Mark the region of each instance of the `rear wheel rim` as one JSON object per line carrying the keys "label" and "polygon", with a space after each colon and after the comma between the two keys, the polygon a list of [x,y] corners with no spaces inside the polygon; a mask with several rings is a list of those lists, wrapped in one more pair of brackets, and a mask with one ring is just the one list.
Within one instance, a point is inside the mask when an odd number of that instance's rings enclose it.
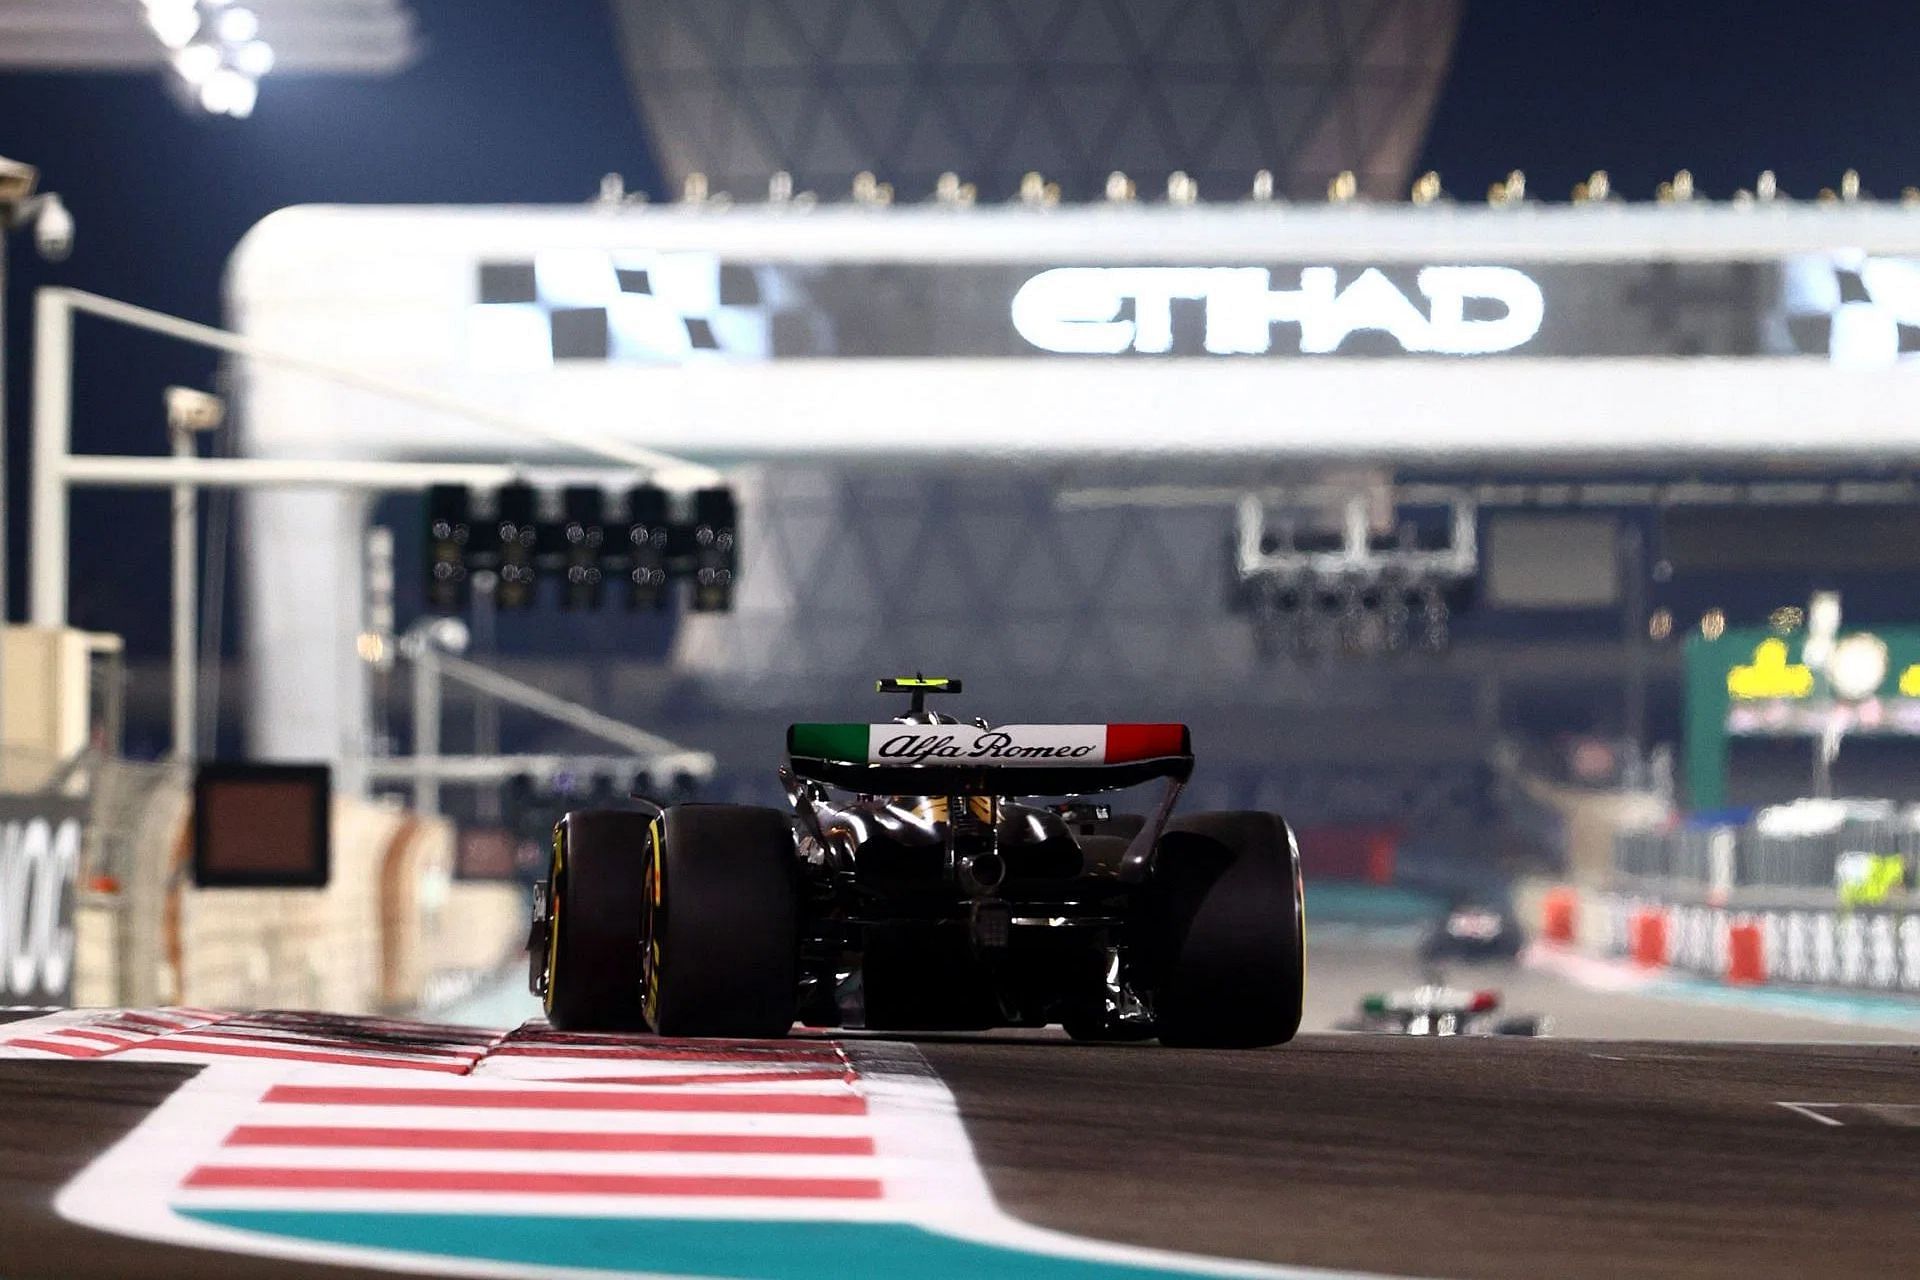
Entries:
{"label": "rear wheel rim", "polygon": [[548,929],[545,988],[543,994],[543,1009],[550,1021],[555,1006],[558,981],[562,900],[564,896],[564,860],[561,841],[556,837],[553,873],[550,880],[547,905],[548,915]]}
{"label": "rear wheel rim", "polygon": [[659,1032],[660,996],[659,986],[662,963],[661,928],[665,918],[664,887],[664,830],[657,820],[653,827],[652,847],[642,885],[642,920],[640,936],[642,981],[641,996],[642,1015],[649,1026]]}

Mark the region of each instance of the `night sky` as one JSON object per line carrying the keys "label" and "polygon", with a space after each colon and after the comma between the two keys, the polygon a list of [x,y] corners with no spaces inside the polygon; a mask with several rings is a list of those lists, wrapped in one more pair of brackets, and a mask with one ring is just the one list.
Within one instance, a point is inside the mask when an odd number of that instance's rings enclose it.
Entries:
{"label": "night sky", "polygon": [[[586,199],[609,170],[661,194],[615,50],[611,18],[598,0],[411,0],[425,32],[426,54],[409,73],[390,79],[268,77],[251,121],[216,120],[181,110],[157,76],[0,75],[0,153],[39,164],[45,186],[63,192],[79,223],[78,248],[68,264],[45,266],[23,236],[11,248],[8,367],[24,372],[32,287],[58,281],[217,323],[222,266],[240,235],[274,208],[304,202],[572,202]],[[1807,196],[1856,166],[1870,191],[1891,196],[1920,177],[1914,138],[1920,95],[1911,52],[1920,46],[1920,7],[1910,3],[1607,5],[1469,2],[1450,83],[1440,102],[1422,166],[1439,168],[1453,194],[1474,199],[1512,167],[1527,171],[1532,195],[1557,201],[1594,167],[1608,168],[1617,191],[1639,199],[1684,165],[1705,194],[1722,197],[1771,166],[1789,193]],[[164,646],[165,499],[115,494],[78,503],[74,619],[85,626],[127,633],[137,653]],[[93,379],[76,393],[76,441],[85,450],[163,452],[159,388],[169,381],[209,385],[213,360],[82,322],[79,358]],[[27,378],[13,377],[9,391],[13,617],[23,610]]]}

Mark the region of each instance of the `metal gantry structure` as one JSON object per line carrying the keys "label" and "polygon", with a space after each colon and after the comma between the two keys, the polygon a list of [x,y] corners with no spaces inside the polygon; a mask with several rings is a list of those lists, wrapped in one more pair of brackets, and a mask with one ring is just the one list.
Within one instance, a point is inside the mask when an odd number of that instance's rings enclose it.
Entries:
{"label": "metal gantry structure", "polygon": [[[77,487],[169,489],[173,494],[172,734],[174,758],[189,762],[195,753],[197,622],[197,499],[201,489],[326,488],[373,492],[416,492],[447,484],[493,487],[529,482],[561,486],[587,477],[610,483],[641,477],[682,485],[714,484],[722,477],[713,468],[604,436],[584,428],[527,420],[441,394],[252,342],[231,332],[77,290],[48,288],[37,294],[33,458],[33,545],[30,618],[35,626],[59,630],[68,624],[70,498]],[[201,458],[194,442],[194,425],[180,418],[170,423],[173,457],[79,455],[72,451],[73,321],[81,313],[234,356],[289,367],[408,404],[456,414],[594,459],[591,468],[381,460],[236,458]],[[619,744],[676,771],[710,774],[713,759],[441,653],[421,665],[462,680],[490,696],[512,701]],[[438,754],[438,719],[430,726],[416,726],[430,746],[418,770],[395,764],[374,771],[383,776],[419,776],[423,790],[448,772]],[[421,793],[437,802],[437,789]]]}

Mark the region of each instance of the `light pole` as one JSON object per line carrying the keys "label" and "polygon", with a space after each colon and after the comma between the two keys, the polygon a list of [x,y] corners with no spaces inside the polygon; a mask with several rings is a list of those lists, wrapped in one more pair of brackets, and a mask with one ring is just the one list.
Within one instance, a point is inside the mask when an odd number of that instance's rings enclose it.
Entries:
{"label": "light pole", "polygon": [[7,240],[13,230],[33,226],[38,250],[43,259],[57,263],[70,255],[74,237],[74,221],[57,193],[36,194],[39,174],[34,166],[0,156],[0,628],[4,628],[10,617],[8,608],[7,465],[7,398],[11,390],[6,371]]}
{"label": "light pole", "polygon": [[4,624],[9,615],[6,607],[8,582],[6,518],[6,398],[10,388],[6,375],[5,306],[7,292],[6,263],[7,239],[10,232],[32,226],[39,255],[49,262],[63,261],[71,254],[75,233],[74,220],[57,193],[36,193],[39,174],[34,166],[0,156],[0,624]]}

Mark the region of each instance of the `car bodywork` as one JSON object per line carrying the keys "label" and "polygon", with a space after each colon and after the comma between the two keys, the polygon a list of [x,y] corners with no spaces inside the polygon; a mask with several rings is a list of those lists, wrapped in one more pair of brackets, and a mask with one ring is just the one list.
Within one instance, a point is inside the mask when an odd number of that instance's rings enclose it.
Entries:
{"label": "car bodywork", "polygon": [[[1039,1025],[1081,1012],[1119,1028],[1149,1020],[1133,978],[1140,958],[1130,954],[1131,898],[1147,878],[1158,842],[1193,766],[1189,733],[1181,724],[988,725],[935,716],[918,700],[902,721],[871,724],[796,724],[788,731],[788,761],[779,772],[795,816],[796,847],[811,906],[803,940],[808,1017],[825,1022],[855,1011],[854,995],[873,996],[872,961],[887,963],[897,934],[940,939],[929,949],[954,983],[960,1022]],[[1147,816],[1120,815],[1080,797],[1156,782],[1163,784]],[[1067,1010],[1090,986],[1101,994],[1099,1009]]]}
{"label": "car bodywork", "polygon": [[[548,876],[535,890],[529,979],[557,1028],[591,1030],[649,1027],[662,1035],[779,1035],[793,1024],[948,1030],[1061,1023],[1075,1039],[1146,1039],[1197,1047],[1253,1047],[1287,1042],[1300,1024],[1304,971],[1304,908],[1298,848],[1284,818],[1264,811],[1172,814],[1195,763],[1188,729],[1175,723],[989,725],[929,711],[927,695],[959,691],[959,681],[913,677],[879,682],[879,692],[911,695],[908,712],[891,722],[792,724],[778,775],[789,802],[785,808],[696,803],[568,812],[557,825]],[[1141,814],[1116,813],[1099,797],[1126,788],[1153,788]]]}
{"label": "car bodywork", "polygon": [[1488,897],[1454,900],[1422,941],[1421,956],[1429,964],[1449,961],[1478,962],[1512,961],[1518,957],[1525,944],[1525,932],[1510,901]]}
{"label": "car bodywork", "polygon": [[1463,990],[1433,983],[1405,990],[1370,994],[1363,998],[1355,1017],[1342,1024],[1340,1029],[1375,1033],[1435,1037],[1497,1035],[1531,1037],[1546,1035],[1551,1024],[1544,1016],[1503,1015],[1501,993],[1491,990]]}

